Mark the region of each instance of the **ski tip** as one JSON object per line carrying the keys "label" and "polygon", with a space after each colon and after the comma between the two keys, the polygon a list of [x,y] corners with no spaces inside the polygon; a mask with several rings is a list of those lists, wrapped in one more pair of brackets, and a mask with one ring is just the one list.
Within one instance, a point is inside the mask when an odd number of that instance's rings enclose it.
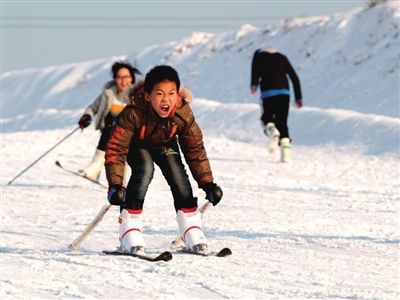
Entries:
{"label": "ski tip", "polygon": [[232,251],[228,248],[223,248],[223,249],[219,251],[216,255],[218,257],[223,257],[227,256],[232,255]]}
{"label": "ski tip", "polygon": [[224,248],[219,251],[201,252],[194,252],[185,248],[182,249],[178,250],[177,249],[177,253],[182,253],[207,257],[213,256],[218,257],[225,257],[231,255],[232,255],[232,251],[228,248]]}
{"label": "ski tip", "polygon": [[127,253],[116,251],[112,251],[104,250],[102,251],[104,254],[113,255],[118,255],[135,257],[141,259],[153,262],[161,261],[165,261],[166,262],[171,260],[172,258],[172,253],[168,251],[163,252],[157,256],[155,257],[151,256],[147,254],[141,254]]}
{"label": "ski tip", "polygon": [[172,256],[173,257],[171,252],[167,251],[166,251],[162,253],[155,259],[158,260],[162,260],[166,262],[172,260]]}
{"label": "ski tip", "polygon": [[57,166],[61,166],[60,162],[59,161],[55,161],[55,163]]}

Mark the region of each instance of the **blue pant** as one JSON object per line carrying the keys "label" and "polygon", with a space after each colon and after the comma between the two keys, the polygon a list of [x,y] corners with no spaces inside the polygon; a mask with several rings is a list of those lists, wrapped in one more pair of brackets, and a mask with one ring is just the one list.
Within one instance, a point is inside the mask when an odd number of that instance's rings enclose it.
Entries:
{"label": "blue pant", "polygon": [[159,148],[146,147],[145,145],[133,145],[128,155],[128,163],[133,171],[127,187],[126,204],[123,208],[142,209],[145,198],[149,185],[152,180],[154,173],[154,163],[156,163],[160,168],[171,189],[174,201],[175,210],[197,207],[197,198],[193,197],[193,193],[189,178],[182,162],[178,146],[175,141],[163,147]]}

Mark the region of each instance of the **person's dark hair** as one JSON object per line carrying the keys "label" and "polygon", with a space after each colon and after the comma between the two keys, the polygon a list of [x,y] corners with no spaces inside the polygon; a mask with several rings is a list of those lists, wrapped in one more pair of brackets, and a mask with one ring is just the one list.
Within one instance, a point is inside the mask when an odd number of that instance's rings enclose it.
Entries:
{"label": "person's dark hair", "polygon": [[180,86],[180,81],[179,76],[176,70],[170,66],[166,65],[158,65],[153,68],[146,74],[144,84],[144,91],[150,94],[155,84],[159,83],[166,80],[175,82],[177,90],[179,90]]}
{"label": "person's dark hair", "polygon": [[111,73],[114,80],[115,80],[120,69],[124,68],[128,69],[129,72],[132,78],[132,84],[135,83],[135,73],[140,74],[142,73],[137,69],[133,67],[130,63],[126,62],[120,62],[118,61],[114,63],[111,68]]}

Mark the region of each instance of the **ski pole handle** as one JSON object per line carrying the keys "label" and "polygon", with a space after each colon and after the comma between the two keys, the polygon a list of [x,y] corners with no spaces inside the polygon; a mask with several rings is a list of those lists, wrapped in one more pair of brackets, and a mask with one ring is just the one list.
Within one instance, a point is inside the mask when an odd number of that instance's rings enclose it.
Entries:
{"label": "ski pole handle", "polygon": [[111,207],[113,205],[109,204],[105,204],[101,209],[94,219],[87,226],[80,236],[79,236],[67,247],[71,250],[78,250],[80,246],[82,243],[98,224],[100,223],[104,216]]}
{"label": "ski pole handle", "polygon": [[212,203],[208,201],[199,209],[199,210],[201,214],[201,217],[204,218],[204,215],[205,211],[209,209],[212,205]]}
{"label": "ski pole handle", "polygon": [[9,185],[23,174],[28,170],[35,164],[50,152],[60,144],[68,138],[79,129],[81,128],[79,127],[78,127],[75,129],[70,133],[62,139],[52,147],[43,154],[32,163],[28,166],[22,171],[18,174],[11,180],[8,182],[8,186]]}

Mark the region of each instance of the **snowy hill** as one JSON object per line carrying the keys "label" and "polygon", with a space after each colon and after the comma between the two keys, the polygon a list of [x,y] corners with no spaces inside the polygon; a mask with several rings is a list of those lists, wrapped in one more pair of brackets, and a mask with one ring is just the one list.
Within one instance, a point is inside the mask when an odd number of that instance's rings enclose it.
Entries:
{"label": "snowy hill", "polygon": [[398,117],[398,73],[400,69],[399,27],[400,9],[398,3],[388,3],[369,10],[360,9],[349,13],[326,17],[301,18],[284,20],[277,24],[264,28],[256,28],[250,25],[243,25],[239,31],[215,35],[204,33],[195,33],[189,38],[181,42],[149,49],[136,56],[137,60],[147,68],[154,63],[154,60],[176,65],[182,73],[188,85],[193,87],[195,95],[224,102],[254,102],[254,98],[248,93],[250,74],[250,64],[253,53],[258,48],[272,46],[287,54],[298,72],[304,88],[304,97],[307,105],[323,108],[338,108],[366,113],[379,114]]}
{"label": "snowy hill", "polygon": [[[134,259],[99,255],[103,249],[112,249],[118,245],[118,209],[114,206],[77,252],[69,252],[66,245],[79,235],[106,202],[106,190],[56,168],[53,161],[60,160],[72,169],[79,169],[90,161],[99,136],[91,127],[72,136],[11,185],[6,184],[14,176],[75,128],[84,108],[100,93],[101,87],[109,78],[110,66],[118,57],[80,63],[4,73],[1,77],[2,97],[1,104],[1,246],[0,250],[1,284],[0,299],[55,298],[118,299],[222,299],[302,299],[307,298],[396,299],[400,298],[399,257],[399,137],[400,5],[393,0],[368,10],[363,8],[333,16],[287,19],[261,29],[245,24],[237,31],[218,34],[196,33],[182,41],[153,46],[128,56],[144,72],[155,64],[166,63],[177,67],[183,81],[194,93],[193,109],[205,136],[205,143],[216,180],[224,189],[224,198],[218,206],[209,210],[205,217],[205,228],[211,249],[227,246],[233,250],[233,256],[225,259],[175,254],[171,262],[148,263]],[[301,79],[305,105],[301,110],[291,109],[289,121],[293,144],[293,164],[278,163],[278,154],[268,155],[259,121],[259,99],[249,94],[250,64],[254,50],[270,45],[287,54]],[[154,253],[167,248],[178,232],[169,189],[158,169],[147,195],[144,212],[144,233],[148,251]],[[200,204],[204,203],[204,192],[195,188]],[[104,173],[100,181],[106,183]]]}
{"label": "snowy hill", "polygon": [[[301,79],[306,108],[300,113],[293,111],[291,121],[302,119],[293,127],[295,142],[305,145],[318,141],[310,131],[324,132],[324,142],[336,143],[337,132],[332,132],[332,124],[340,123],[338,127],[351,129],[352,134],[346,133],[339,142],[346,141],[357,144],[369,144],[374,141],[369,153],[393,152],[397,147],[397,128],[399,124],[399,79],[400,62],[399,32],[400,8],[395,1],[367,10],[363,8],[344,14],[322,17],[300,18],[285,20],[265,28],[255,28],[250,25],[243,25],[239,31],[219,34],[197,33],[182,41],[153,46],[129,57],[145,72],[155,64],[164,63],[174,65],[179,71],[183,81],[193,92],[195,97],[215,100],[224,103],[253,103],[253,115],[242,121],[254,127],[258,126],[258,98],[250,95],[249,88],[251,58],[256,48],[273,45],[289,56]],[[5,132],[57,128],[75,124],[83,109],[99,94],[101,87],[109,77],[110,66],[115,58],[30,70],[2,73],[1,82],[3,90],[1,123]],[[359,131],[359,126],[366,126],[367,136]],[[245,136],[243,130],[238,136]]]}
{"label": "snowy hill", "polygon": [[[400,8],[397,2],[389,2],[369,10],[359,9],[348,13],[331,16],[288,19],[264,28],[256,28],[250,25],[243,25],[239,31],[219,34],[197,33],[182,41],[153,46],[129,57],[131,61],[137,61],[139,67],[145,71],[156,64],[163,63],[171,64],[179,70],[183,80],[193,91],[197,97],[217,100],[221,102],[256,102],[253,96],[248,93],[251,57],[256,49],[270,45],[275,47],[288,55],[302,80],[305,103],[309,106],[324,108],[337,108],[367,113],[397,117],[399,88],[398,84],[398,74],[400,67],[399,28]],[[99,92],[100,85],[109,77],[109,67],[114,58],[104,60],[38,69],[5,73],[1,78],[3,86],[4,99],[2,106],[4,117],[13,117],[22,113],[48,108],[60,109],[85,107]]]}

